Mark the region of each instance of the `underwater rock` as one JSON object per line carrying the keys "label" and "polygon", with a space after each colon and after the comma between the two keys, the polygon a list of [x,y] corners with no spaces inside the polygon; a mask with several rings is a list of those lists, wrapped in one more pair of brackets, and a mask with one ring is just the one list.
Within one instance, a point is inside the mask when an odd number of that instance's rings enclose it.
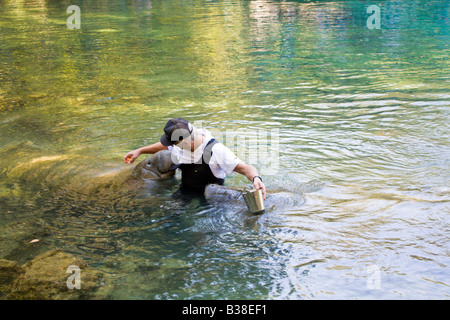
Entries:
{"label": "underwater rock", "polygon": [[[90,299],[95,298],[95,293],[99,287],[102,277],[101,273],[87,266],[83,260],[75,257],[71,254],[59,250],[55,249],[39,255],[29,262],[20,267],[16,265],[12,262],[3,260],[1,265],[5,267],[0,268],[0,279],[4,279],[4,273],[6,276],[6,289],[8,292],[4,298],[21,300],[22,299],[34,300],[38,299],[49,300]],[[79,289],[75,286],[69,286],[68,283],[75,276],[70,269],[75,269],[79,270]]]}
{"label": "underwater rock", "polygon": [[0,259],[0,298],[5,294],[6,294],[12,290],[12,286],[17,278],[25,271],[19,265],[12,261]]}

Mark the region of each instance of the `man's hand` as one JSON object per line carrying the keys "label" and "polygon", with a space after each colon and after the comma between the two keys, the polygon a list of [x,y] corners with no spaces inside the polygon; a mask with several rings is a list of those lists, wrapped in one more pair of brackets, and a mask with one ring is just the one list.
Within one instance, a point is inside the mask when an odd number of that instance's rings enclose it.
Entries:
{"label": "man's hand", "polygon": [[139,149],[137,149],[135,150],[130,152],[125,155],[123,159],[125,163],[129,164],[134,162],[140,155],[141,153]]}
{"label": "man's hand", "polygon": [[234,169],[234,171],[246,176],[249,180],[253,182],[253,185],[256,190],[262,190],[264,198],[265,201],[266,199],[266,190],[265,186],[261,180],[258,176],[258,172],[254,166],[246,164],[242,162],[239,162]]}
{"label": "man's hand", "polygon": [[134,162],[141,154],[153,154],[158,152],[159,151],[164,150],[168,150],[168,147],[162,145],[160,141],[151,145],[137,149],[126,154],[123,159],[125,163],[129,164]]}
{"label": "man's hand", "polygon": [[257,190],[261,189],[264,197],[264,200],[266,200],[266,189],[264,184],[259,177],[255,177],[253,183],[254,188]]}

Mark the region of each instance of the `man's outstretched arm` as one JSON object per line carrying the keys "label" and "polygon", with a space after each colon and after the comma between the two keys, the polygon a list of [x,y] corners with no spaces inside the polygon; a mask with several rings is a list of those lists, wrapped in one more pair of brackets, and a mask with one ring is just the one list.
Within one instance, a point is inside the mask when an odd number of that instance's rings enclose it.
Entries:
{"label": "man's outstretched arm", "polygon": [[164,150],[168,150],[168,147],[165,146],[160,143],[162,142],[158,142],[151,145],[136,149],[126,154],[123,159],[125,163],[132,163],[142,154],[153,154],[159,151]]}

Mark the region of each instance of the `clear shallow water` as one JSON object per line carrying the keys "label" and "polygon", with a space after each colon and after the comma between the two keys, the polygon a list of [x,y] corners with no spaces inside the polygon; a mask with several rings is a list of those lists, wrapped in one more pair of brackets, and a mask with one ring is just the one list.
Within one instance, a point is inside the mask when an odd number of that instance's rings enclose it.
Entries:
{"label": "clear shallow water", "polygon": [[[381,1],[381,30],[366,29],[368,1],[319,2],[235,1],[172,1],[88,3],[81,6],[81,30],[66,29],[66,2],[1,2],[0,42],[0,146],[1,178],[0,193],[0,258],[23,263],[54,246],[81,257],[106,274],[102,297],[114,299],[418,299],[441,299],[449,297],[449,130],[449,9],[447,1]],[[126,168],[121,159],[127,151],[158,140],[167,118],[182,116],[213,131],[244,160],[255,162],[269,189],[287,188],[302,193],[306,201],[300,208],[273,210],[256,218],[233,208],[216,207],[197,198],[189,201],[171,196],[177,190],[177,180],[137,186],[122,184],[117,172]],[[230,133],[256,138],[276,137],[267,157],[252,158],[246,147]],[[245,178],[235,175],[226,180],[228,185],[247,186]],[[370,284],[379,269],[379,288]]]}

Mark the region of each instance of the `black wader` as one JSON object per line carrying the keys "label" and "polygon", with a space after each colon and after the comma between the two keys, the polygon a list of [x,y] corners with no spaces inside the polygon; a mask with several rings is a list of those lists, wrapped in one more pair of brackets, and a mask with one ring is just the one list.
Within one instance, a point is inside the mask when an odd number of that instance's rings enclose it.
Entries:
{"label": "black wader", "polygon": [[182,174],[182,179],[181,177],[182,185],[182,189],[189,188],[202,189],[208,184],[214,183],[217,184],[223,184],[225,179],[220,179],[214,176],[209,166],[209,161],[212,155],[212,148],[218,141],[213,138],[207,144],[205,148],[202,156],[196,163],[188,164],[180,164],[175,167],[181,168]]}

